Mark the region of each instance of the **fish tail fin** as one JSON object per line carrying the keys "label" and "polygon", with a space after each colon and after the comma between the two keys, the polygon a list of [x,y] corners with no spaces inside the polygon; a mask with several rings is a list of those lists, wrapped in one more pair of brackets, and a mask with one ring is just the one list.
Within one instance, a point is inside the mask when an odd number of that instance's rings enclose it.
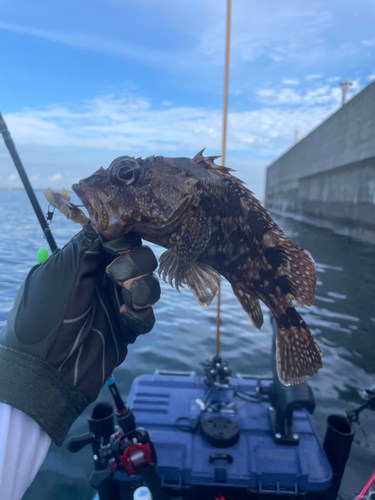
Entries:
{"label": "fish tail fin", "polygon": [[294,308],[287,308],[287,315],[282,318],[283,322],[277,321],[279,327],[276,342],[276,362],[278,375],[281,382],[285,385],[296,385],[304,382],[311,377],[315,375],[322,366],[322,354],[306,324]]}

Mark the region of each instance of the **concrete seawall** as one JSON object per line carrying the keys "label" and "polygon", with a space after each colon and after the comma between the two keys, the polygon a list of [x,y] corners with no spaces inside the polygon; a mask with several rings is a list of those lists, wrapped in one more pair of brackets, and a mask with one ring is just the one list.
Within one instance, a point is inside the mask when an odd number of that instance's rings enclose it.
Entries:
{"label": "concrete seawall", "polygon": [[374,81],[346,104],[268,167],[266,183],[265,204],[268,210],[299,215],[307,221],[328,227],[361,240],[375,244],[375,83]]}

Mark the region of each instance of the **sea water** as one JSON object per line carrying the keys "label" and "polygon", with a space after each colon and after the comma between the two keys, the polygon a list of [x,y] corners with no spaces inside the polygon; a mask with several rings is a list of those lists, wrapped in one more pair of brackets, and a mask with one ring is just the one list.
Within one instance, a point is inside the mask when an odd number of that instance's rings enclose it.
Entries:
{"label": "sea water", "polygon": [[[323,368],[309,383],[312,387],[317,405],[313,417],[320,436],[324,438],[327,416],[332,413],[344,413],[362,403],[358,392],[375,384],[375,247],[290,218],[276,216],[276,221],[291,239],[311,253],[315,259],[317,272],[317,288],[314,306],[299,309],[324,354]],[[216,301],[207,309],[198,305],[189,290],[182,290],[181,294],[162,282],[162,299],[154,306],[156,322],[153,332],[139,337],[134,345],[130,346],[128,356],[123,364],[115,370],[116,381],[122,394],[126,397],[133,379],[141,374],[150,373],[156,369],[201,371],[200,363],[214,355],[215,335]],[[18,289],[31,267],[35,265],[38,248],[47,245],[25,192],[0,190],[0,326],[4,325]],[[229,284],[222,279],[221,324],[221,354],[233,371],[261,376],[270,376],[272,335],[268,309],[262,304],[264,324],[260,332],[255,332],[249,319],[234,296]],[[45,461],[23,500],[91,500],[94,493],[87,482],[92,469],[90,446],[76,454],[68,453],[66,444],[61,447],[52,445]],[[340,493],[340,499],[352,500],[375,467],[375,412],[365,411],[360,416],[361,426],[355,425],[356,433]],[[80,228],[56,212],[51,227],[59,248],[63,246]],[[83,434],[88,430],[87,421],[91,407],[74,423],[69,435]],[[106,386],[98,400],[112,402]],[[40,191],[37,196],[45,213],[48,205]],[[159,258],[164,249],[150,245]]]}

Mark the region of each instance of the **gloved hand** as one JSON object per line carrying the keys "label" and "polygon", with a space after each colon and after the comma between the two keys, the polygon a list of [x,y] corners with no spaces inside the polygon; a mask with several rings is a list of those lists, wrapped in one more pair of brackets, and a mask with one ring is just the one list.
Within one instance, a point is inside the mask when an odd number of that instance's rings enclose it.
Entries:
{"label": "gloved hand", "polygon": [[149,247],[144,247],[138,235],[131,233],[123,238],[103,244],[89,224],[62,249],[57,251],[44,263],[33,267],[18,293],[13,308],[8,314],[7,323],[0,333],[0,401],[19,409],[34,419],[55,442],[60,445],[73,422],[96,397],[114,368],[122,363],[127,353],[127,344],[133,343],[138,335],[149,332],[152,328],[155,320],[151,306],[160,299],[160,288],[158,280],[153,273],[157,266],[156,258]]}

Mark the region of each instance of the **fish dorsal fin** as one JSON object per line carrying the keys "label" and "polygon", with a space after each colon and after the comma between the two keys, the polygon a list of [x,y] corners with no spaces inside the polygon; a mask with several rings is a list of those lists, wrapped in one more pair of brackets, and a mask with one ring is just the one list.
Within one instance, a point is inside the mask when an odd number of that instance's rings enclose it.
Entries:
{"label": "fish dorsal fin", "polygon": [[217,175],[224,177],[234,183],[238,187],[243,186],[244,182],[230,174],[230,172],[234,172],[234,170],[230,168],[223,166],[215,164],[214,161],[222,156],[211,156],[205,157],[203,156],[204,148],[194,156],[193,161],[203,167],[211,171]]}
{"label": "fish dorsal fin", "polygon": [[241,197],[241,205],[248,210],[255,210],[260,218],[263,218],[268,224],[270,229],[276,231],[280,231],[278,227],[272,219],[266,209],[262,205],[259,200],[255,197],[253,192],[248,189],[243,181],[230,174],[230,172],[234,172],[235,170],[215,164],[214,161],[222,156],[214,156],[204,157],[203,154],[206,148],[204,148],[194,156],[193,161],[207,169],[227,179],[233,183],[238,193]]}
{"label": "fish dorsal fin", "polygon": [[[214,156],[204,157],[203,154],[206,148],[203,148],[201,151],[196,154],[192,160],[196,163],[200,164],[205,167],[208,168],[215,168],[219,167],[219,166],[213,163],[217,159],[222,157],[220,156]],[[227,170],[231,171],[231,168]],[[224,168],[222,167],[220,167],[220,168]]]}

